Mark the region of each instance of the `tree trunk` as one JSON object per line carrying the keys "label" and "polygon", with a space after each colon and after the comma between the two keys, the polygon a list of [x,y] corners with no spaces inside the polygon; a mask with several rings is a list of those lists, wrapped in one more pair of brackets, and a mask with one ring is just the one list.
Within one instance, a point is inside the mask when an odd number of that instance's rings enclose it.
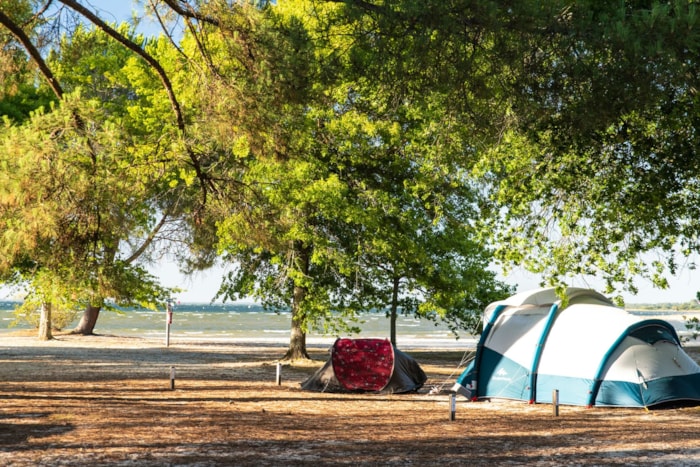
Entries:
{"label": "tree trunk", "polygon": [[38,340],[49,340],[53,339],[52,332],[51,307],[50,303],[46,302],[42,303],[38,335]]}
{"label": "tree trunk", "polygon": [[297,289],[299,289],[299,294],[303,296],[305,292],[302,287],[295,287],[295,296],[292,314],[292,320],[290,334],[290,341],[288,350],[283,359],[284,360],[301,360],[310,358],[307,352],[306,345],[306,334],[303,330],[301,324],[304,318],[303,314],[296,303]]}
{"label": "tree trunk", "polygon": [[101,306],[95,306],[88,304],[85,309],[80,321],[76,327],[76,328],[71,331],[71,334],[92,335],[94,334],[94,328],[98,319],[101,310]]}
{"label": "tree trunk", "polygon": [[393,280],[392,297],[390,311],[390,340],[393,346],[397,347],[396,325],[398,313],[398,295],[400,282],[400,278],[396,277]]}
{"label": "tree trunk", "polygon": [[[302,325],[306,319],[303,303],[306,298],[307,292],[307,287],[295,284],[293,293],[292,312],[292,317],[289,349],[282,360],[301,360],[310,358],[307,352],[306,345],[306,334],[303,329]],[[310,257],[310,248],[304,246],[302,242],[295,242],[294,248],[298,259],[296,266],[306,277],[309,271]]]}

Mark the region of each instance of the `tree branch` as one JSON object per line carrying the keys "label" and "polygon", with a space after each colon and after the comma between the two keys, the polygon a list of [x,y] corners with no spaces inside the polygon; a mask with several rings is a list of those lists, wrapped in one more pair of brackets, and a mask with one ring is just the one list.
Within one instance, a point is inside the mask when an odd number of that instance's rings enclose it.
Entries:
{"label": "tree branch", "polygon": [[181,47],[177,44],[173,38],[173,27],[169,31],[162,17],[159,13],[156,7],[156,0],[149,0],[149,3],[159,24],[160,24],[162,30],[165,32],[166,36],[171,44],[183,57],[188,58],[184,52]]}
{"label": "tree branch", "polygon": [[176,117],[178,127],[184,134],[185,130],[184,119],[179,102],[176,97],[171,83],[167,74],[159,62],[140,46],[115,30],[88,9],[76,1],[72,0],[58,0],[63,4],[81,14],[115,40],[144,59],[157,73],[167,93]]}
{"label": "tree branch", "polygon": [[50,69],[37,49],[22,28],[0,10],[0,23],[11,32],[14,37],[20,42],[30,56],[35,62],[46,79],[53,92],[59,100],[63,98],[63,90]]}
{"label": "tree branch", "polygon": [[125,259],[125,263],[130,264],[140,257],[144,252],[153,242],[157,234],[166,223],[169,218],[170,214],[170,209],[164,213],[161,219],[158,224],[154,227],[140,247],[135,250],[129,257]]}
{"label": "tree branch", "polygon": [[39,18],[48,10],[51,5],[53,1],[54,0],[48,0],[41,9],[40,9],[33,15],[31,19],[26,22],[23,26],[30,24],[34,21]]}
{"label": "tree branch", "polygon": [[[220,26],[220,21],[213,17],[207,15],[203,15],[190,6],[187,2],[174,0],[163,0],[164,3],[168,5],[171,9],[183,17],[190,18],[216,26]],[[184,4],[187,8],[183,8]]]}
{"label": "tree branch", "polygon": [[[176,117],[177,126],[183,136],[186,134],[186,126],[184,116],[167,73],[157,60],[141,47],[111,27],[100,18],[75,0],[58,0],[63,4],[79,13],[115,40],[138,55],[145,61],[155,70],[161,81],[170,101],[173,111]],[[203,198],[203,203],[206,204],[207,196],[207,179],[203,171],[199,160],[191,148],[187,147],[187,153],[194,169],[198,179],[202,182]]]}

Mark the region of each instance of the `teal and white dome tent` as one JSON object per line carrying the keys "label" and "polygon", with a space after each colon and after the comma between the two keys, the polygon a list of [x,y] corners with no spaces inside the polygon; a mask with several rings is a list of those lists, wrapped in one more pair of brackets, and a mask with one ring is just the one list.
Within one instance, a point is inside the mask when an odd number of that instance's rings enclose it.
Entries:
{"label": "teal and white dome tent", "polygon": [[597,406],[646,407],[673,401],[700,401],[700,366],[685,353],[675,330],[669,322],[655,319],[641,319],[616,306],[602,294],[589,289],[569,288],[565,307],[553,289],[542,289],[518,294],[487,306],[484,317],[484,329],[477,346],[476,355],[452,389],[472,400],[483,398],[501,398],[527,401],[531,403],[551,403],[554,390],[558,390],[559,404]]}

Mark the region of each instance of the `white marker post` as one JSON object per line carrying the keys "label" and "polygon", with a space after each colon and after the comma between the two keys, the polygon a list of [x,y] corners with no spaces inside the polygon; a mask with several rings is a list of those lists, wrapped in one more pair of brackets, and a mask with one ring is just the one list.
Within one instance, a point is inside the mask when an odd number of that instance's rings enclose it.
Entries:
{"label": "white marker post", "polygon": [[449,420],[453,422],[456,418],[456,398],[455,394],[450,394],[449,397],[450,413]]}
{"label": "white marker post", "polygon": [[559,391],[555,388],[552,393],[553,413],[554,417],[559,416]]}
{"label": "white marker post", "polygon": [[175,389],[175,368],[176,367],[172,366],[170,368],[170,389],[173,390]]}
{"label": "white marker post", "polygon": [[276,368],[276,383],[278,386],[281,385],[281,368],[282,366],[280,362],[278,362]]}
{"label": "white marker post", "polygon": [[172,323],[173,311],[173,306],[171,301],[167,301],[166,312],[166,337],[165,344],[166,342],[166,347],[169,347],[170,337],[170,328]]}

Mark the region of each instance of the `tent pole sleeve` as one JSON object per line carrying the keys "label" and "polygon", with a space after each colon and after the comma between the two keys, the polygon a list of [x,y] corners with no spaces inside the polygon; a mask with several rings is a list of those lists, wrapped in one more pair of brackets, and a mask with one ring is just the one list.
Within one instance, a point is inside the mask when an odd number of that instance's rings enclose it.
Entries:
{"label": "tent pole sleeve", "polygon": [[[477,382],[476,388],[473,388],[472,393],[472,397],[477,398],[479,389],[478,378],[480,369],[480,365],[486,340],[487,340],[496,322],[507,305],[501,304],[496,306],[489,320],[481,334],[480,338],[477,344],[476,352],[474,360],[473,371],[470,373]],[[456,382],[465,387],[470,383],[465,380],[467,376],[467,371],[465,371]]]}
{"label": "tent pole sleeve", "polygon": [[547,339],[557,315],[558,307],[558,303],[554,303],[550,308],[545,325],[536,348],[530,373],[530,395],[529,402],[534,403],[536,399],[536,390],[538,369],[540,362],[544,346],[546,343]]}
{"label": "tent pole sleeve", "polygon": [[604,355],[596,372],[589,392],[589,398],[587,404],[588,407],[592,407],[594,404],[602,382],[603,374],[611,356],[630,332],[631,327],[621,334]]}

